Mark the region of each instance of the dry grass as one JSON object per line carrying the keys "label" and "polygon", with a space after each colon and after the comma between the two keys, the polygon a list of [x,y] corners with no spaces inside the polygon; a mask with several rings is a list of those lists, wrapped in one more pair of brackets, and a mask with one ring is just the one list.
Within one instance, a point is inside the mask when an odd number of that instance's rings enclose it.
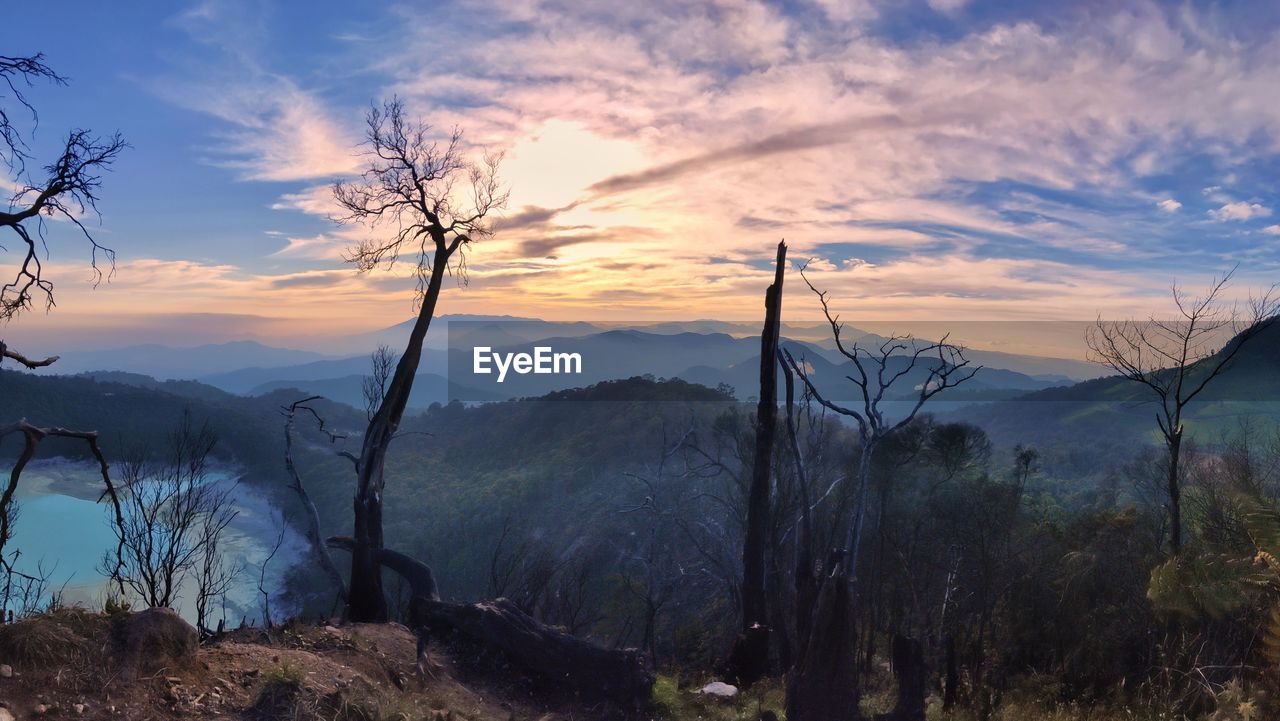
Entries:
{"label": "dry grass", "polygon": [[0,627],[0,661],[19,669],[43,668],[52,665],[68,665],[84,658],[91,640],[98,638],[106,632],[107,624],[101,615],[75,608],[64,608]]}

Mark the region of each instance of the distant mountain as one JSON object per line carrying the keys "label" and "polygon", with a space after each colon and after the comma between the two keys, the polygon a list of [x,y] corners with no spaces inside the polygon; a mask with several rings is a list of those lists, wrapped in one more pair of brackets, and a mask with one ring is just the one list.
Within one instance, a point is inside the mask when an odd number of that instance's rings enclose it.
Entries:
{"label": "distant mountain", "polygon": [[[410,406],[420,408],[457,398],[476,401],[537,396],[554,391],[635,376],[679,378],[712,386],[729,385],[743,398],[755,396],[759,346],[756,324],[711,319],[642,323],[635,327],[612,328],[607,324],[545,321],[511,316],[445,315],[434,321],[419,369],[421,381]],[[69,355],[58,364],[57,372],[133,372],[162,380],[195,379],[228,393],[255,394],[293,387],[360,407],[362,378],[369,372],[368,352],[381,343],[400,351],[412,321],[406,321],[373,333],[352,336],[325,347],[356,350],[346,357],[274,347],[251,341],[183,348],[149,345]],[[987,351],[968,351],[969,360],[986,367],[965,389],[948,393],[956,401],[993,400],[1097,375],[1097,369],[1082,362]],[[530,351],[536,346],[548,347],[559,353],[578,353],[584,360],[580,375],[510,375],[499,385],[493,377],[471,376],[474,348],[483,345],[501,353]],[[796,354],[824,367],[815,377],[831,378],[833,398],[852,392],[842,368],[850,365],[815,324],[786,325],[784,335]],[[875,345],[881,337],[846,326],[846,341]]]}
{"label": "distant mountain", "polygon": [[[473,358],[469,349],[452,349],[449,354],[451,377],[458,387],[480,389],[510,397],[534,397],[560,388],[577,387],[612,379],[646,375],[679,379],[711,387],[730,385],[741,400],[758,394],[759,340],[755,337],[736,338],[722,333],[703,334],[686,332],[665,334],[636,330],[616,330],[575,338],[554,338],[536,341],[536,345],[548,347],[559,353],[576,353],[582,356],[582,374],[573,375],[520,375],[510,371],[503,383],[496,382],[496,375],[472,374]],[[786,339],[783,345],[812,368],[811,377],[829,399],[848,399],[856,389],[845,378],[854,371],[853,364],[840,354],[806,343]],[[1055,382],[1036,379],[1021,373],[997,368],[983,368],[963,391],[965,399],[1009,397],[1018,393],[1050,387]],[[915,370],[896,382],[894,392],[904,398],[915,395],[915,388],[926,380],[934,360],[922,359]],[[498,353],[531,352],[533,343],[505,347],[493,346]],[[909,362],[905,357],[894,357],[889,368],[900,369]],[[962,392],[949,393],[958,400]]]}
{"label": "distant mountain", "polygon": [[152,344],[93,351],[71,351],[64,354],[56,365],[48,370],[61,374],[73,374],[91,371],[123,371],[146,375],[160,380],[175,379],[192,379],[252,366],[263,367],[280,367],[322,360],[331,357],[320,353],[267,346],[254,341],[237,341],[226,343],[183,348]]}
{"label": "distant mountain", "polygon": [[[445,314],[434,318],[425,341],[427,348],[444,349],[450,344],[450,332],[470,334],[478,328],[489,327],[491,333],[499,326],[512,335],[513,339],[526,341],[555,336],[572,336],[583,335],[600,331],[601,327],[585,322],[560,322],[506,315]],[[385,328],[336,340],[336,344],[347,352],[368,354],[382,344],[395,349],[402,348],[416,320],[412,318]]]}
{"label": "distant mountain", "polygon": [[[351,357],[278,367],[250,367],[201,377],[199,381],[233,393],[253,393],[255,388],[283,381],[293,382],[331,380],[351,376],[355,377],[358,391],[360,378],[369,374],[371,367],[370,358],[368,354]],[[426,350],[418,367],[420,372],[442,375],[447,373],[444,354],[439,351]]]}

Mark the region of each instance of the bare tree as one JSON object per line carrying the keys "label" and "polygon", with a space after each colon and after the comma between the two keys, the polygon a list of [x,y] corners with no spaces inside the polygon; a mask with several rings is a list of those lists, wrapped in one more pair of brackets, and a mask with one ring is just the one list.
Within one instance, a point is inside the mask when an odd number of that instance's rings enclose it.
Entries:
{"label": "bare tree", "polygon": [[320,396],[311,396],[281,408],[285,419],[284,427],[285,445],[285,466],[291,482],[290,487],[297,495],[305,510],[307,523],[306,534],[317,563],[330,580],[336,590],[339,599],[345,602],[347,595],[346,584],[322,537],[318,510],[304,484],[295,462],[293,453],[294,435],[294,425],[299,412],[308,413],[317,423],[321,432],[326,433],[331,443],[345,437],[329,430],[323,419],[310,403],[319,400]]}
{"label": "bare tree", "polygon": [[755,444],[743,547],[742,630],[731,655],[730,664],[733,676],[744,685],[753,684],[768,673],[771,634],[766,579],[772,461],[777,411],[777,355],[779,342],[781,306],[786,258],[786,242],[779,242],[777,249],[774,281],[765,292],[765,319],[761,337],[760,378]]}
{"label": "bare tree", "polygon": [[[961,347],[948,342],[947,336],[936,342],[920,341],[908,335],[893,335],[871,349],[842,340],[843,325],[831,310],[827,294],[813,286],[801,269],[801,276],[818,298],[838,351],[853,367],[848,377],[861,400],[859,409],[837,404],[815,386],[805,363],[784,349],[782,356],[816,403],[852,421],[860,440],[860,453],[855,479],[853,516],[848,523],[843,546],[829,564],[815,600],[809,638],[797,640],[802,651],[789,680],[786,715],[794,721],[852,721],[861,717],[858,710],[859,690],[855,658],[857,634],[851,611],[857,597],[857,567],[868,505],[870,483],[876,451],[890,436],[912,423],[926,402],[942,392],[970,380],[981,368],[971,366]],[[904,411],[892,417],[887,410],[895,384],[905,379],[914,386]]]}
{"label": "bare tree", "polygon": [[267,576],[270,565],[282,547],[288,526],[287,521],[279,511],[274,511],[272,515],[276,536],[270,551],[260,565],[257,586],[260,598],[260,606],[263,628],[270,634],[274,626],[273,613],[271,609],[271,592],[267,586]]}
{"label": "bare tree", "polygon": [[217,483],[211,476],[210,455],[218,440],[207,424],[196,427],[187,411],[172,433],[159,459],[151,459],[143,449],[121,464],[121,477],[126,488],[123,517],[116,532],[123,549],[123,563],[113,571],[105,562],[103,570],[152,607],[173,607],[187,579],[195,575],[198,593],[208,593],[203,605],[217,597],[231,582],[235,569],[215,557],[226,529],[237,513],[231,501],[233,487]]}
{"label": "bare tree", "polygon": [[[95,279],[101,279],[100,259],[110,266],[114,265],[114,251],[98,243],[80,219],[87,212],[95,212],[101,172],[109,167],[126,145],[118,133],[101,139],[82,129],[70,130],[57,158],[44,167],[42,177],[34,178],[26,171],[27,147],[10,116],[0,103],[0,152],[9,168],[17,171],[16,189],[9,199],[7,211],[0,212],[0,227],[12,231],[18,238],[21,258],[14,279],[0,286],[0,320],[7,320],[30,308],[39,296],[47,308],[54,305],[53,282],[43,275],[43,263],[39,251],[45,240],[45,217],[60,217],[78,228],[89,243]],[[0,76],[18,102],[34,114],[32,107],[21,92],[21,85],[30,85],[37,80],[46,80],[61,84],[66,81],[46,65],[41,55],[24,58],[0,57]]]}
{"label": "bare tree", "polygon": [[341,210],[335,221],[392,229],[391,238],[362,242],[353,249],[348,259],[363,271],[395,263],[406,252],[415,254],[420,306],[405,349],[364,434],[361,452],[354,462],[357,480],[353,503],[354,519],[352,564],[346,616],[353,621],[385,621],[389,616],[378,563],[378,552],[384,545],[382,522],[385,458],[402,418],[422,355],[423,343],[435,311],[445,273],[454,271],[465,281],[465,251],[473,243],[493,234],[489,215],[506,204],[507,195],[497,175],[501,156],[486,155],[478,162],[467,159],[460,130],[437,142],[429,125],[407,120],[402,102],[395,98],[368,111],[366,141],[368,166],[358,181],[336,183],[333,194]]}
{"label": "bare tree", "polygon": [[[38,119],[38,112],[23,94],[23,89],[33,87],[38,80],[64,86],[68,81],[45,64],[42,52],[33,56],[25,57],[0,56],[0,78],[8,88],[10,94],[31,116],[33,123]],[[0,157],[9,168],[21,172],[25,167],[28,147],[21,131],[15,126],[10,114],[11,110],[0,103],[0,144]],[[6,96],[0,94],[0,101]]]}
{"label": "bare tree", "polygon": [[378,408],[386,397],[387,385],[395,368],[396,360],[396,353],[388,345],[380,345],[371,355],[371,374],[362,378],[362,393],[368,419],[372,420]]}
{"label": "bare tree", "polygon": [[1172,320],[1162,320],[1152,317],[1146,321],[1127,320],[1110,322],[1099,319],[1085,334],[1091,360],[1106,365],[1125,378],[1146,388],[1159,401],[1156,418],[1166,449],[1166,501],[1169,518],[1169,542],[1172,556],[1181,554],[1183,537],[1180,464],[1184,435],[1183,421],[1186,409],[1208,386],[1228,368],[1245,345],[1274,322],[1280,307],[1273,287],[1260,296],[1251,298],[1244,308],[1221,297],[1234,275],[1234,269],[1212,281],[1203,296],[1190,295],[1176,284],[1170,289],[1177,316]]}
{"label": "bare tree", "polygon": [[[245,569],[242,560],[231,558],[224,547],[225,531],[238,514],[231,506],[224,507],[202,515],[196,533],[196,545],[200,548],[199,561],[194,571],[196,590],[197,627],[203,636],[212,636],[213,632],[210,622],[211,604],[220,603],[225,607],[226,596]],[[219,629],[226,622],[224,617],[218,624]]]}
{"label": "bare tree", "polygon": [[[39,80],[62,85],[67,80],[47,66],[41,53],[28,57],[0,56],[0,78],[9,95],[0,93],[0,157],[15,176],[17,190],[9,197],[6,211],[0,211],[0,251],[6,251],[6,237],[11,232],[19,242],[19,261],[12,280],[0,285],[0,323],[9,320],[31,307],[36,297],[43,296],[46,309],[53,306],[53,283],[45,275],[40,247],[47,249],[44,217],[61,217],[76,226],[89,241],[95,278],[102,278],[99,259],[110,265],[114,263],[114,252],[96,242],[79,217],[95,209],[101,174],[126,146],[118,133],[101,140],[84,130],[70,131],[57,158],[45,166],[41,178],[33,178],[27,171],[28,147],[10,109],[3,101],[10,96],[36,120],[36,111],[22,91]],[[21,420],[0,427],[0,441],[14,433],[23,437],[23,448],[12,470],[0,504],[0,562],[8,572],[13,568],[3,550],[11,535],[13,497],[25,466],[34,458],[39,443],[50,436],[84,440],[99,469],[105,488],[101,499],[111,499],[117,524],[122,520],[121,508],[96,432],[34,425]],[[0,338],[0,365],[9,359],[31,370],[52,365],[59,357],[33,358],[9,347]],[[119,547],[113,567],[119,569],[121,557]]]}

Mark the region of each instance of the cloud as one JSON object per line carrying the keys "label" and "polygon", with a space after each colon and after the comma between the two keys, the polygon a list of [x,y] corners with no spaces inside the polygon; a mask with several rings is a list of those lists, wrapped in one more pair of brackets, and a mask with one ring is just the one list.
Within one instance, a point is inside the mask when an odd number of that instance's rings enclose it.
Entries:
{"label": "cloud", "polygon": [[321,233],[308,237],[286,237],[287,245],[270,254],[273,257],[294,257],[316,259],[342,259],[347,248],[353,244],[350,240],[336,237],[329,234]]}
{"label": "cloud", "polygon": [[1280,225],[1269,225],[1263,228],[1262,232],[1272,235],[1280,235]]}
{"label": "cloud", "polygon": [[1213,219],[1221,222],[1250,220],[1248,219],[1271,216],[1272,210],[1255,202],[1238,201],[1228,203],[1217,209],[1210,209],[1207,214]]}
{"label": "cloud", "polygon": [[720,166],[737,162],[762,160],[774,155],[790,153],[852,142],[855,137],[853,131],[901,124],[901,119],[890,115],[866,118],[852,118],[836,122],[789,129],[757,141],[706,153],[657,166],[638,173],[613,176],[592,185],[589,190],[602,194],[618,193],[656,184],[670,182],[684,175],[701,172]]}
{"label": "cloud", "polygon": [[[900,9],[874,0],[809,0],[797,3],[658,0],[652,3],[467,0],[441,3],[441,12],[491,17],[484,27],[458,25],[450,53],[439,53],[438,29],[407,7],[396,10],[395,43],[361,27],[373,93],[400,93],[410,109],[442,128],[458,123],[474,145],[507,151],[513,210],[467,258],[473,285],[448,301],[483,312],[521,304],[528,314],[673,313],[751,315],[768,276],[759,263],[783,234],[797,257],[823,257],[823,279],[864,313],[1094,316],[1105,304],[1129,314],[1170,277],[1219,264],[1238,244],[1229,227],[1168,222],[1182,202],[1152,194],[1151,177],[1203,163],[1215,169],[1206,176],[1230,188],[1280,152],[1280,106],[1260,100],[1280,93],[1277,47],[1271,39],[1242,37],[1213,10],[1167,9],[1154,3],[1117,4],[1040,24],[1033,15],[995,22],[964,11],[964,1],[933,0],[951,30],[921,43],[879,33]],[[351,124],[362,108],[346,108],[313,83],[280,76],[237,57],[227,78],[197,72],[189,91],[228,127],[216,159],[255,179],[318,179],[350,170]],[[320,234],[308,223],[275,256],[291,263],[332,263],[328,250],[367,231],[345,228]],[[1266,194],[1242,203],[1214,185],[1203,192],[1210,219],[1226,221],[1264,217],[1275,204]],[[318,183],[280,197],[272,207],[322,217],[333,209],[328,187]],[[625,309],[594,303],[610,287],[634,288]]]}
{"label": "cloud", "polygon": [[331,287],[349,281],[350,271],[322,271],[320,272],[302,273],[269,279],[271,288],[310,288]]}
{"label": "cloud", "polygon": [[338,120],[321,97],[300,85],[296,79],[272,71],[260,60],[271,41],[262,11],[252,4],[218,0],[206,0],[173,18],[172,23],[186,32],[206,54],[185,58],[182,73],[163,73],[146,81],[158,95],[178,105],[210,115],[223,124],[205,148],[207,163],[236,170],[244,180],[289,181],[339,177],[353,172],[360,166],[354,150],[360,137]]}
{"label": "cloud", "polygon": [[545,257],[554,258],[560,250],[569,246],[585,243],[597,242],[601,240],[600,236],[588,235],[552,235],[523,240],[519,245],[519,253],[523,256],[533,258]]}

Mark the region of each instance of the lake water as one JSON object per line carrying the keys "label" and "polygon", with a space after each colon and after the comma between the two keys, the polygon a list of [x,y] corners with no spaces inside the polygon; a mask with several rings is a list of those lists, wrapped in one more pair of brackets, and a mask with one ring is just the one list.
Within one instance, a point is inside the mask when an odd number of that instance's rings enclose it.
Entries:
{"label": "lake water", "polygon": [[[95,467],[63,461],[46,461],[33,464],[24,472],[16,496],[20,510],[6,554],[17,548],[21,553],[15,569],[30,574],[42,569],[50,575],[50,590],[62,589],[63,601],[100,609],[109,591],[106,580],[98,569],[105,552],[115,553],[116,541],[111,525],[112,510],[109,501],[95,502],[103,487]],[[238,514],[227,531],[224,554],[245,567],[227,598],[225,615],[228,625],[237,625],[243,617],[255,623],[260,619],[261,597],[257,587],[262,566],[275,544],[280,529],[279,518],[261,495],[242,484],[233,495]],[[267,568],[265,588],[281,589],[286,571],[307,551],[305,540],[291,529],[286,529],[283,543]],[[193,622],[195,618],[193,591],[186,587],[174,609]],[[273,614],[280,615],[295,610],[274,596],[271,602]],[[210,482],[234,483],[234,474],[219,471]],[[213,612],[214,622],[223,615],[220,604]]]}

